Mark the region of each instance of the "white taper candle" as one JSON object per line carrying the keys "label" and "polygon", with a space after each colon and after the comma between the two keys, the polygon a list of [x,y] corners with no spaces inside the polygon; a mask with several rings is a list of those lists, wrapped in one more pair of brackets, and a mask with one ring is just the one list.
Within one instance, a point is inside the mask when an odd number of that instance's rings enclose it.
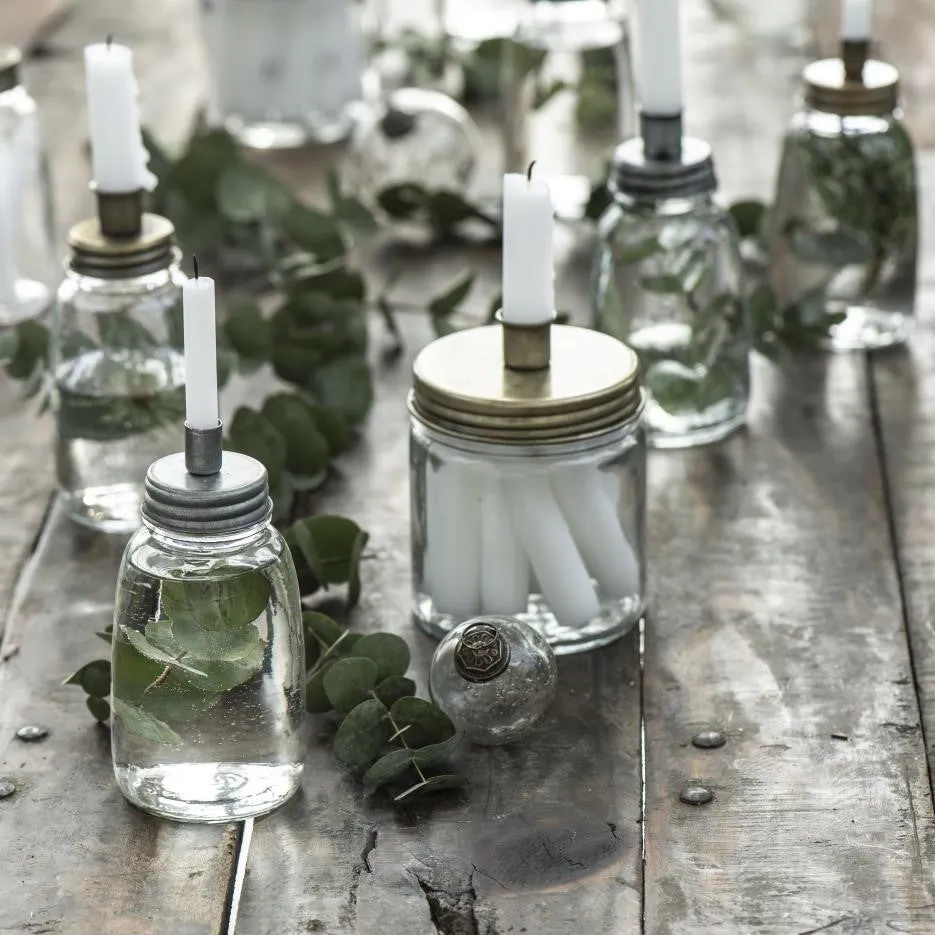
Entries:
{"label": "white taper candle", "polygon": [[523,613],[527,610],[530,589],[530,573],[529,562],[513,527],[508,507],[499,478],[486,476],[482,481],[481,498],[481,610],[485,614],[508,615]]}
{"label": "white taper candle", "polygon": [[186,423],[191,429],[205,430],[214,429],[218,424],[219,416],[216,347],[215,298],[214,279],[198,276],[196,267],[196,276],[183,284],[183,319],[186,380]]}
{"label": "white taper candle", "polygon": [[655,116],[676,116],[682,109],[681,48],[679,10],[679,0],[639,0],[637,13],[638,41],[638,87],[643,113]]}
{"label": "white taper candle", "polygon": [[872,4],[870,0],[844,0],[842,14],[841,38],[847,40],[861,41],[870,39],[871,11]]}

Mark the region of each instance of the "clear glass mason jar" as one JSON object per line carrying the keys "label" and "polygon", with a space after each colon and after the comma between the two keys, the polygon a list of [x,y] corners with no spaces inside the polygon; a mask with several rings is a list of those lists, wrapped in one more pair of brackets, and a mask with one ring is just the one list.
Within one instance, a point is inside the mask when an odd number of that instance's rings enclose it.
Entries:
{"label": "clear glass mason jar", "polygon": [[12,47],[0,46],[0,328],[42,315],[51,304],[53,283],[56,279],[55,227],[48,165],[41,141],[37,104],[20,82],[20,52]]}
{"label": "clear glass mason jar", "polygon": [[245,145],[261,149],[292,148],[309,142],[332,143],[345,138],[352,129],[354,108],[364,97],[365,43],[358,18],[362,4],[349,0],[200,0],[214,110],[223,125]]}
{"label": "clear glass mason jar", "polygon": [[666,448],[686,447],[719,441],[745,422],[749,393],[749,360],[751,333],[742,284],[742,265],[736,231],[729,214],[716,204],[710,193],[687,197],[640,200],[618,192],[598,223],[598,243],[592,287],[592,326],[625,341],[639,353],[642,371],[641,380],[648,397],[645,421],[650,447]]}
{"label": "clear glass mason jar", "polygon": [[53,310],[50,357],[56,430],[55,450],[57,478],[68,514],[75,522],[107,532],[131,532],[139,526],[139,512],[146,469],[154,460],[177,449],[179,427],[185,418],[184,359],[180,341],[181,287],[186,278],[179,266],[180,253],[173,249],[168,267],[129,278],[102,279],[68,268]]}
{"label": "clear glass mason jar", "polygon": [[[501,361],[493,359],[499,327],[491,326],[454,334],[429,346],[414,363],[416,387],[411,395],[410,473],[413,612],[416,623],[436,639],[478,614],[516,617],[538,629],[559,654],[582,651],[609,643],[627,632],[644,612],[645,443],[640,425],[641,407],[634,354],[616,341],[600,362],[589,355],[608,338],[584,329],[553,327],[553,362],[547,390],[539,375],[509,373],[503,381],[508,396],[486,408],[479,387],[497,387]],[[488,430],[508,436],[504,442],[479,438],[486,420]],[[442,397],[434,377],[447,378],[450,395]],[[527,411],[525,403],[538,392],[543,405]],[[584,397],[589,389],[602,398],[589,409]],[[563,395],[562,387],[573,385],[583,393]],[[593,366],[581,384],[583,359]],[[494,379],[476,378],[479,371],[491,372]],[[472,385],[476,396],[461,392]],[[572,331],[592,336],[588,342]],[[481,412],[494,412],[493,422]]]}
{"label": "clear glass mason jar", "polygon": [[[268,812],[287,800],[299,787],[306,750],[304,641],[299,590],[291,554],[282,536],[269,522],[271,511],[267,490],[266,503],[247,525],[215,533],[183,531],[162,526],[143,508],[143,525],[126,546],[116,589],[112,653],[112,752],[116,780],[125,797],[140,808],[162,817],[195,822],[234,821]],[[225,451],[223,472],[251,459]],[[184,458],[180,453],[155,464],[149,476],[157,478],[163,464]]]}
{"label": "clear glass mason jar", "polygon": [[808,89],[804,106],[795,115],[785,138],[770,225],[770,278],[780,308],[795,307],[799,318],[816,323],[833,316],[829,343],[831,350],[869,350],[905,343],[913,327],[918,247],[918,193],[914,149],[895,102],[897,71],[881,62],[866,62],[863,85],[856,90],[880,92],[865,110],[872,111],[882,104],[883,112],[862,112],[860,97],[854,105],[828,94],[827,73],[844,70],[836,59],[813,63],[805,72]]}

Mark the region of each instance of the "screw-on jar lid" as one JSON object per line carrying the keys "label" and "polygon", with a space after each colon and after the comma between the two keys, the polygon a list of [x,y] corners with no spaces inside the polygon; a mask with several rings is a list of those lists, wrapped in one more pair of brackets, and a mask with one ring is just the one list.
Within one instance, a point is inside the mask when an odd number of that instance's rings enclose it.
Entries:
{"label": "screw-on jar lid", "polygon": [[806,66],[803,72],[806,105],[814,109],[842,116],[877,115],[888,113],[894,110],[898,104],[899,82],[899,71],[888,63],[868,58],[863,64],[861,80],[855,81],[847,79],[844,61],[838,57],[813,62]]}
{"label": "screw-on jar lid", "polygon": [[551,362],[545,369],[515,370],[504,366],[502,326],[493,325],[460,331],[437,340],[421,351],[413,365],[413,387],[409,402],[413,415],[441,432],[460,438],[507,444],[556,444],[596,436],[636,419],[642,408],[637,355],[629,346],[603,333],[579,327],[555,325],[551,326]]}
{"label": "screw-on jar lid", "polygon": [[266,469],[259,461],[237,452],[224,451],[220,472],[209,475],[192,475],[187,471],[184,453],[177,453],[159,459],[150,466],[145,481],[142,517],[154,526],[176,533],[209,536],[235,532],[269,520],[272,510]]}
{"label": "screw-on jar lid", "polygon": [[102,233],[99,217],[91,217],[77,223],[69,230],[68,241],[72,254],[69,265],[75,272],[103,279],[124,279],[148,274],[166,268],[174,260],[174,225],[164,217],[147,213],[142,215],[142,228],[139,234],[131,237],[107,237]]}
{"label": "screw-on jar lid", "polygon": [[0,93],[13,89],[20,84],[20,69],[22,58],[20,50],[14,46],[0,44]]}
{"label": "screw-on jar lid", "polygon": [[682,138],[680,159],[674,160],[653,159],[647,156],[643,137],[636,137],[619,144],[614,151],[608,182],[611,192],[624,194],[639,200],[660,200],[670,198],[683,198],[712,193],[717,189],[717,180],[710,146],[704,141],[690,137]]}

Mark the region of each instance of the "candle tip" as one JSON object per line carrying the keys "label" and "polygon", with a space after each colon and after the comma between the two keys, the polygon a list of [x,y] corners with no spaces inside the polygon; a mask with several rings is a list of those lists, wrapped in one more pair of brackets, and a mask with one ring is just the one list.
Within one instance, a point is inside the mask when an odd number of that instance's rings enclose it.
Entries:
{"label": "candle tip", "polygon": [[199,270],[197,258],[196,256],[193,256],[194,275],[197,280],[199,277]]}
{"label": "candle tip", "polygon": [[536,160],[533,160],[529,165],[527,172],[527,181],[531,182],[534,167],[536,164]]}

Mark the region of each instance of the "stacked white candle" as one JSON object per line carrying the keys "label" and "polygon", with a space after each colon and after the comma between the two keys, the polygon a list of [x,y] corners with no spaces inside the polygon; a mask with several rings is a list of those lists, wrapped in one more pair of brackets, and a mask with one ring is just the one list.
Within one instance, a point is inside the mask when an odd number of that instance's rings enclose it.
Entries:
{"label": "stacked white candle", "polygon": [[109,41],[85,47],[85,67],[94,181],[99,192],[107,194],[125,194],[154,188],[156,180],[147,167],[148,155],[142,141],[138,100],[138,87],[133,71],[133,57],[130,48]]}
{"label": "stacked white candle", "polygon": [[[618,519],[619,486],[612,475],[589,466],[497,476],[449,459],[429,464],[426,473],[426,553],[424,589],[431,595],[437,611],[463,619],[480,613],[510,615],[527,612],[532,588],[540,591],[560,626],[582,628],[600,614],[600,598],[617,599],[638,595],[640,565]],[[504,177],[503,226],[503,319],[506,324],[533,326],[554,320],[553,210],[548,186],[541,180],[520,174]]]}
{"label": "stacked white candle", "polygon": [[198,276],[197,260],[195,263],[195,277],[184,283],[182,291],[183,297],[183,320],[186,381],[186,426],[196,430],[210,430],[218,427],[219,418],[216,348],[215,291],[213,279]]}
{"label": "stacked white candle", "polygon": [[682,112],[681,47],[679,13],[679,0],[639,0],[637,13],[638,21],[638,84],[641,100],[643,114],[660,117],[676,116]]}
{"label": "stacked white candle", "polygon": [[871,0],[844,0],[842,15],[841,38],[846,41],[867,41],[870,36],[871,10]]}

